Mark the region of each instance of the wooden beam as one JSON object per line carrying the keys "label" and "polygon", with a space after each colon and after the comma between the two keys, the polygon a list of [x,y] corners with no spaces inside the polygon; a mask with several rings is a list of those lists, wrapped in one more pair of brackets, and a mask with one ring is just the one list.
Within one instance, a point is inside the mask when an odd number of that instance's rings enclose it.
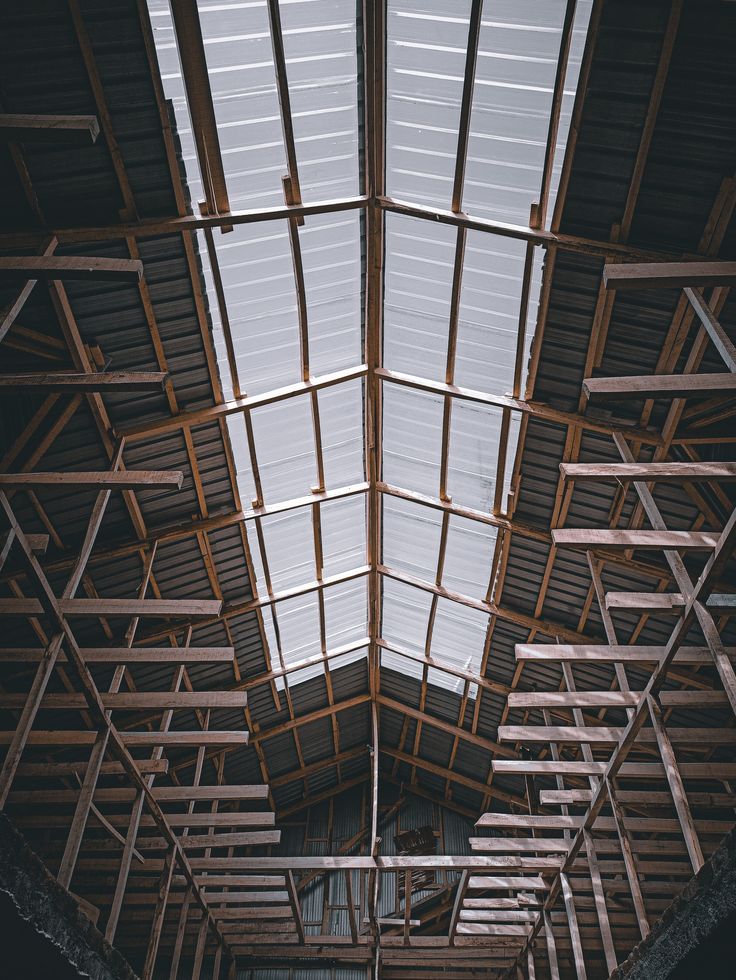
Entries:
{"label": "wooden beam", "polygon": [[93,145],[99,134],[99,124],[95,115],[64,115],[16,114],[0,113],[0,141],[28,143],[46,142],[56,144]]}
{"label": "wooden beam", "polygon": [[[530,760],[495,760],[491,763],[495,773],[509,775],[553,775],[558,774],[579,777],[594,775],[599,776],[604,774],[607,766],[607,762],[597,761],[592,762],[564,760],[557,761],[528,759]],[[736,780],[736,763],[680,763],[680,774],[686,778],[706,780]],[[664,768],[660,762],[626,762],[621,766],[620,773],[622,778],[639,778],[648,780],[664,778]]]}
{"label": "wooden beam", "polygon": [[[736,482],[736,463],[694,463],[666,462],[664,463],[591,463],[560,463],[560,471],[564,479],[580,482],[589,482],[641,480],[648,482],[664,482],[682,484],[713,481],[724,482]],[[728,375],[733,377],[736,382],[736,375]]]}
{"label": "wooden beam", "polygon": [[117,431],[129,443],[158,436],[170,432],[215,421],[228,416],[244,412],[292,398],[306,395],[365,376],[368,370],[366,365],[362,364],[356,366],[294,383],[254,395],[238,397],[206,408],[186,410],[164,418],[119,427]]}
{"label": "wooden beam", "polygon": [[[127,617],[132,616],[172,617],[184,616],[188,618],[215,617],[220,614],[223,604],[221,600],[173,599],[134,599],[87,598],[83,599],[60,599],[58,602],[61,613],[66,616],[108,617],[117,616]],[[21,599],[0,599],[0,615],[33,617],[44,614],[40,600],[25,598]]]}
{"label": "wooden beam", "polygon": [[553,529],[551,533],[554,545],[559,548],[583,548],[600,547],[618,550],[638,549],[649,550],[709,550],[715,548],[718,542],[719,534],[715,532],[674,531],[615,529],[575,528],[573,529]]}
{"label": "wooden beam", "polygon": [[124,470],[120,471],[91,471],[0,473],[0,489],[33,490],[44,487],[77,488],[81,489],[92,488],[122,490],[136,489],[150,487],[173,487],[180,489],[183,482],[183,473],[179,471],[147,471]]}
{"label": "wooden beam", "polygon": [[703,866],[704,860],[687,796],[678,767],[668,730],[665,725],[662,709],[662,702],[651,696],[647,700],[651,720],[673,800],[693,869],[693,873],[697,874]]}
{"label": "wooden beam", "polygon": [[[140,691],[117,693],[101,693],[101,699],[105,708],[111,710],[157,710],[170,709],[193,710],[197,708],[242,708],[247,706],[247,693],[238,691],[192,691],[174,692],[164,691]],[[82,694],[46,694],[41,705],[46,710],[86,710],[86,703]],[[0,692],[0,709],[17,710],[25,702],[25,695]]]}
{"label": "wooden beam", "polygon": [[[718,394],[732,394],[736,389],[736,379],[732,373],[710,373],[708,374],[679,374],[607,377],[603,378],[586,378],[583,383],[584,394],[588,397],[603,396],[607,399],[620,398],[684,398]],[[665,466],[680,466],[684,464],[658,464]],[[637,464],[644,466],[653,464]]]}
{"label": "wooden beam", "polygon": [[[129,663],[231,663],[235,656],[235,649],[231,647],[115,647],[83,648],[79,650],[86,663],[124,664]],[[42,648],[0,648],[0,663],[38,663],[44,654]],[[66,655],[61,654],[58,662],[66,662]]]}
{"label": "wooden beam", "polygon": [[605,288],[613,290],[682,289],[686,287],[729,286],[736,285],[736,262],[716,261],[690,261],[688,262],[669,262],[605,264],[603,271],[603,281]]}
{"label": "wooden beam", "polygon": [[207,214],[227,215],[230,208],[206,57],[198,9],[196,0],[178,0],[171,9],[183,79],[186,90],[186,101],[195,140],[203,190],[207,203]]}
{"label": "wooden beam", "polygon": [[[162,733],[153,731],[125,731],[119,735],[126,748],[162,745],[171,748],[194,746],[223,747],[233,745],[244,745],[248,743],[248,731],[243,731],[179,731]],[[80,746],[89,746],[94,744],[97,732],[87,730],[33,730],[28,735],[27,744],[39,746],[71,745]],[[10,745],[13,732],[3,731],[0,735],[0,745]]]}
{"label": "wooden beam", "polygon": [[[625,729],[601,726],[520,726],[498,726],[498,740],[509,742],[562,742],[600,744],[618,744]],[[693,728],[670,729],[669,735],[675,744],[736,744],[736,729],[720,728]],[[637,740],[641,743],[656,743],[655,733],[650,729],[640,729]]]}
{"label": "wooden beam", "polygon": [[[517,644],[515,648],[516,661],[580,661],[642,663],[657,663],[665,656],[666,648],[661,646],[612,645],[596,644],[586,645],[542,644]],[[681,647],[673,659],[673,663],[699,665],[711,663],[712,658],[707,647]],[[726,647],[725,651],[729,657],[736,658],[736,647]]]}
{"label": "wooden beam", "polygon": [[79,279],[84,280],[103,280],[137,284],[142,276],[143,268],[142,261],[126,259],[115,259],[81,256],[59,256],[54,254],[46,256],[0,256],[0,278],[21,278],[39,280]]}
{"label": "wooden beam", "polygon": [[[686,598],[680,593],[647,593],[625,592],[611,592],[606,594],[606,607],[619,609],[623,611],[648,612],[665,612],[678,613],[686,604]],[[736,593],[712,593],[705,602],[704,606],[708,611],[727,616],[736,614]]]}
{"label": "wooden beam", "polygon": [[518,399],[508,395],[497,395],[382,368],[378,368],[375,373],[382,381],[430,393],[514,411],[557,424],[567,426],[576,425],[588,430],[611,434],[615,432],[645,444],[659,445],[662,441],[660,435],[649,430],[599,421],[583,414],[563,411],[539,402]]}
{"label": "wooden beam", "polygon": [[[508,696],[508,708],[524,709],[560,708],[616,708],[637,706],[642,692],[632,691],[574,691],[510,692]],[[699,691],[680,690],[676,691],[663,691],[660,696],[662,707],[671,708],[675,707],[690,708],[728,707],[729,701],[725,691]]]}
{"label": "wooden beam", "polygon": [[114,392],[149,391],[163,390],[169,376],[167,372],[110,371],[86,373],[64,372],[26,373],[0,375],[0,389],[6,388],[55,392],[89,392],[110,390]]}

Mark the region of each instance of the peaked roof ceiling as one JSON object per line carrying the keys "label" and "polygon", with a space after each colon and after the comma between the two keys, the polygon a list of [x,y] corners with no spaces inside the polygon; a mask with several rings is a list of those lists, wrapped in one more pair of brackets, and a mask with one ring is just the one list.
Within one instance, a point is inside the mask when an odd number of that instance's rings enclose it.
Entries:
{"label": "peaked roof ceiling", "polygon": [[[581,621],[589,594],[570,588],[580,562],[550,553],[549,527],[562,519],[554,500],[557,462],[583,432],[582,452],[606,442],[606,420],[577,404],[602,254],[696,250],[731,149],[724,126],[697,197],[690,186],[686,221],[662,223],[682,199],[681,172],[667,169],[673,127],[693,134],[682,155],[689,160],[703,136],[687,96],[692,52],[679,33],[659,118],[647,116],[670,5],[651,3],[645,24],[599,7],[589,36],[590,4],[459,4],[391,2],[383,25],[378,4],[366,24],[352,0],[297,2],[198,5],[219,147],[196,145],[203,113],[195,78],[185,87],[181,65],[196,61],[190,34],[178,45],[167,4],[151,3],[147,58],[142,61],[136,16],[100,10],[85,14],[122,164],[104,145],[82,158],[70,150],[31,153],[27,162],[42,210],[31,218],[18,193],[8,193],[7,212],[15,225],[78,229],[59,236],[63,252],[129,255],[120,239],[119,216],[155,223],[131,229],[145,264],[153,312],[131,290],[75,286],[68,291],[81,333],[115,364],[168,367],[174,381],[167,400],[126,396],[108,404],[113,431],[126,436],[126,459],[133,467],[173,465],[191,475],[174,504],[140,495],[145,519],[135,532],[145,542],[160,541],[155,567],[162,595],[223,595],[226,615],[194,630],[194,642],[234,643],[238,658],[234,676],[221,683],[247,686],[256,748],[229,752],[230,779],[269,778],[281,808],[367,774],[372,700],[377,706],[385,769],[476,813],[494,795],[502,806],[523,792],[512,780],[490,782],[489,764],[508,689],[519,682],[512,644],[533,636],[601,635],[596,613]],[[45,73],[26,57],[25,22],[15,17],[17,59],[2,76],[3,98],[14,111],[95,111],[94,95],[80,68],[72,21],[49,15],[46,33],[67,32],[68,45],[49,44]],[[97,580],[105,594],[132,595],[139,567],[123,508],[106,530],[109,576]],[[60,460],[97,439],[82,407],[53,448]],[[700,72],[714,127],[726,117],[723,78]],[[61,545],[70,550],[83,529],[63,497],[51,519],[68,521]],[[24,322],[53,336],[52,316],[39,292]],[[216,205],[223,177],[234,229],[222,217],[198,218]],[[610,167],[610,138],[598,122],[616,112],[619,160]],[[624,219],[629,246],[610,244],[610,223]],[[180,141],[186,183],[176,169],[175,141]],[[632,51],[611,69],[606,51]],[[528,357],[541,296],[539,340]],[[644,146],[644,178],[630,188]],[[143,686],[167,683],[154,672],[139,679]],[[189,211],[195,216],[179,227],[168,216]],[[149,639],[172,631],[162,622],[146,632]],[[625,89],[628,111],[624,119],[615,106]],[[705,47],[693,24],[688,45]],[[173,138],[164,98],[173,99]],[[575,96],[581,60],[586,86]],[[566,142],[575,104],[575,141]],[[662,341],[654,325],[650,349]],[[631,310],[622,310],[622,338]]]}

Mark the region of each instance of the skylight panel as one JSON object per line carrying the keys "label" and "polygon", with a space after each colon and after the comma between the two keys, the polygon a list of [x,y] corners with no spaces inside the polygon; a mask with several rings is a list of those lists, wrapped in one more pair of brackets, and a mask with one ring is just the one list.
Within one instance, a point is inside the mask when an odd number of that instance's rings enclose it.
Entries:
{"label": "skylight panel", "polygon": [[386,565],[425,580],[434,581],[436,575],[442,517],[439,512],[401,499],[385,495],[383,499],[383,560]]}
{"label": "skylight panel", "polygon": [[384,362],[387,368],[401,372],[444,381],[445,377],[456,229],[394,214],[388,214],[386,223],[385,297],[384,304]]}
{"label": "skylight panel", "polygon": [[[234,210],[347,197],[359,194],[364,96],[358,85],[360,29],[355,0],[279,0],[275,60],[286,69],[277,76],[267,1],[202,3],[200,17],[230,205]],[[366,359],[364,211],[350,210],[248,224],[198,237],[225,397],[253,396],[361,365]],[[381,366],[392,372],[493,394],[523,394],[544,259],[524,242],[389,212],[385,214]],[[448,513],[457,506],[498,514],[506,508],[520,424],[520,414],[383,379],[377,384],[381,400],[379,479],[398,488],[445,502],[447,511],[381,493],[382,539],[375,561],[406,574],[440,586],[481,602],[488,595],[498,529]],[[363,377],[278,400],[227,419],[244,507],[301,501],[313,492],[362,486],[357,494],[248,521],[246,527],[260,596],[301,586],[367,566],[366,426],[367,380]],[[566,0],[503,0],[483,5],[462,198],[453,204],[470,215],[528,225],[531,204],[539,200]],[[468,53],[471,0],[387,0],[386,77],[386,194],[421,205],[450,209],[458,160],[460,115]],[[381,650],[383,665],[447,689],[478,693],[463,675],[480,674],[489,614],[381,575],[381,638],[423,660],[428,642],[431,657],[455,672],[441,671],[396,652]],[[298,663],[339,645],[361,643],[368,634],[369,576],[363,575],[264,608],[263,618],[274,662]],[[167,0],[150,0],[152,17],[166,94],[173,99],[195,214],[204,196]],[[557,142],[564,147],[591,0],[579,0]],[[329,670],[321,661],[295,672],[286,683],[295,684]],[[551,174],[548,225],[562,159],[558,151]],[[228,321],[222,324],[215,286],[220,273]],[[345,663],[366,655],[363,647],[345,653]],[[289,170],[299,185],[283,185]]]}
{"label": "skylight panel", "polygon": [[387,20],[387,189],[390,196],[448,207],[451,200],[465,65],[470,7],[469,0],[457,0],[449,7],[445,0],[389,0]]}
{"label": "skylight panel", "polygon": [[320,375],[357,365],[361,362],[361,275],[360,216],[357,210],[305,218],[305,224],[300,230],[301,249],[309,323],[310,351],[310,367],[313,374]]}
{"label": "skylight panel", "polygon": [[317,474],[313,435],[308,396],[293,397],[252,411],[252,422],[265,501],[273,503],[307,495],[317,481]]}
{"label": "skylight panel", "polygon": [[383,460],[385,482],[435,497],[439,483],[441,456],[441,440],[443,405],[442,398],[394,384],[383,384],[384,409]]}
{"label": "skylight panel", "polygon": [[293,0],[280,4],[287,72],[302,198],[323,200],[358,194],[359,176],[358,153],[357,57],[356,8],[354,0]]}

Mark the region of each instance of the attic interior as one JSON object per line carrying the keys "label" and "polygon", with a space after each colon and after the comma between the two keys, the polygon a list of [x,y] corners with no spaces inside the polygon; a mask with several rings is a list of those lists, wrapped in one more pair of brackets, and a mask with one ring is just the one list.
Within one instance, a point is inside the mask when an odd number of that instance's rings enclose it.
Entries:
{"label": "attic interior", "polygon": [[4,969],[16,980],[488,980],[656,980],[730,976],[736,945],[736,561],[736,303],[736,3],[720,0],[12,0],[0,5],[0,926]]}

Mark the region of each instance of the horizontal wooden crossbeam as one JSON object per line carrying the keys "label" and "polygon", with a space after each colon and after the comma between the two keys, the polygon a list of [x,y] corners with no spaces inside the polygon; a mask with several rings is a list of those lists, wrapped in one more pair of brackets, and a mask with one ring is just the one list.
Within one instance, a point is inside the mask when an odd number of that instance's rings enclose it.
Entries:
{"label": "horizontal wooden crossbeam", "polygon": [[[736,463],[667,463],[560,463],[560,472],[565,479],[584,482],[619,481],[639,480],[647,482],[664,482],[680,484],[711,481],[732,482],[736,480]],[[736,375],[729,375],[735,379]]]}
{"label": "horizontal wooden crossbeam", "polygon": [[603,271],[603,282],[605,287],[612,290],[681,289],[688,287],[731,286],[736,285],[736,262],[720,261],[689,261],[683,262],[628,263],[605,265]]}
{"label": "horizontal wooden crossbeam", "polygon": [[[235,745],[244,745],[248,743],[248,731],[240,731],[126,731],[119,734],[123,742],[129,748],[144,746],[160,746],[172,748],[179,748],[191,746],[224,747]],[[27,744],[43,746],[65,745],[88,746],[94,745],[98,735],[95,731],[55,730],[51,731],[33,730],[28,734]],[[0,734],[0,745],[10,745],[15,732],[3,730]]]}
{"label": "horizontal wooden crossbeam", "polygon": [[142,276],[143,266],[142,261],[130,259],[115,259],[86,256],[61,256],[54,254],[33,256],[0,256],[0,278],[22,278],[36,280],[97,279],[133,283],[137,284]]}
{"label": "horizontal wooden crossbeam", "polygon": [[[641,692],[633,691],[555,691],[533,692],[510,692],[508,696],[508,708],[525,709],[560,708],[609,708],[632,707],[637,704],[641,696]],[[663,707],[699,708],[716,707],[728,707],[729,701],[725,691],[696,691],[665,691],[660,694],[660,701]]]}
{"label": "horizontal wooden crossbeam", "polygon": [[[115,616],[166,617],[184,616],[188,618],[211,617],[219,615],[223,604],[221,600],[169,599],[129,599],[88,598],[84,599],[59,599],[58,603],[61,613],[67,616],[111,617]],[[43,606],[39,600],[27,598],[19,599],[0,599],[0,615],[15,616],[39,616],[43,614]]]}
{"label": "horizontal wooden crossbeam", "polygon": [[552,529],[552,539],[555,546],[561,548],[579,548],[588,549],[594,547],[622,550],[634,549],[649,550],[709,550],[715,548],[721,535],[713,532],[612,529],[595,529],[575,528],[573,529]]}
{"label": "horizontal wooden crossbeam", "polygon": [[[656,663],[665,657],[665,647],[648,645],[562,644],[517,644],[515,648],[516,661],[590,661],[605,662]],[[700,665],[712,662],[712,655],[707,647],[688,647],[682,646],[675,655],[672,663]],[[725,653],[731,658],[736,658],[736,647],[725,647]]]}
{"label": "horizontal wooden crossbeam", "polygon": [[[247,693],[239,691],[134,691],[136,692],[102,693],[101,698],[104,707],[110,710],[138,710],[216,708],[242,708],[247,706]],[[83,694],[45,694],[42,704],[42,709],[73,710],[86,710],[86,704]],[[4,693],[0,694],[0,708],[11,710],[22,709],[26,698],[24,694]]]}
{"label": "horizontal wooden crossbeam", "polygon": [[[544,742],[606,744],[618,744],[623,736],[624,728],[602,726],[528,726],[499,726],[498,737],[501,742]],[[668,728],[668,736],[674,744],[715,744],[732,745],[736,744],[736,729],[718,728]],[[656,736],[653,729],[642,728],[638,733],[636,740],[640,743],[656,744]]]}
{"label": "horizontal wooden crossbeam", "polygon": [[[79,648],[83,659],[86,663],[107,663],[111,664],[138,663],[201,663],[232,662],[235,656],[234,647],[102,647],[100,648]],[[37,663],[42,659],[44,652],[43,648],[0,648],[0,663]],[[63,652],[58,658],[60,662],[67,662]]]}
{"label": "horizontal wooden crossbeam", "polygon": [[[708,374],[673,374],[588,378],[583,381],[583,390],[588,397],[604,396],[608,399],[618,398],[684,398],[720,394],[732,394],[736,389],[736,377],[731,373],[710,373]],[[683,464],[664,464],[678,466]]]}
{"label": "horizontal wooden crossbeam", "polygon": [[[632,612],[660,612],[677,614],[685,607],[686,603],[685,597],[680,593],[619,592],[608,592],[606,596],[606,608]],[[736,594],[713,593],[707,600],[705,604],[709,610],[723,614],[736,614]]]}
{"label": "horizontal wooden crossbeam", "polygon": [[97,118],[92,115],[11,114],[10,114],[3,112],[0,116],[0,141],[29,143],[46,142],[62,144],[91,145],[95,142],[99,133],[99,124]]}
{"label": "horizontal wooden crossbeam", "polygon": [[37,389],[50,392],[61,391],[101,391],[110,390],[116,392],[162,390],[169,375],[165,372],[145,372],[113,371],[84,373],[62,372],[10,374],[0,375],[0,388],[23,389]]}
{"label": "horizontal wooden crossbeam", "polygon": [[79,488],[122,490],[156,487],[173,487],[180,489],[183,482],[183,473],[179,471],[147,471],[123,470],[121,471],[105,471],[0,473],[0,489],[31,490],[46,487]]}
{"label": "horizontal wooden crossbeam", "polygon": [[[494,772],[500,775],[556,775],[582,777],[594,775],[599,776],[605,773],[608,763],[601,761],[543,760],[526,759],[524,760],[493,760],[491,764]],[[736,763],[679,763],[678,767],[683,778],[729,780],[736,779]],[[620,769],[621,778],[639,778],[648,780],[665,777],[664,766],[659,762],[624,762]]]}

